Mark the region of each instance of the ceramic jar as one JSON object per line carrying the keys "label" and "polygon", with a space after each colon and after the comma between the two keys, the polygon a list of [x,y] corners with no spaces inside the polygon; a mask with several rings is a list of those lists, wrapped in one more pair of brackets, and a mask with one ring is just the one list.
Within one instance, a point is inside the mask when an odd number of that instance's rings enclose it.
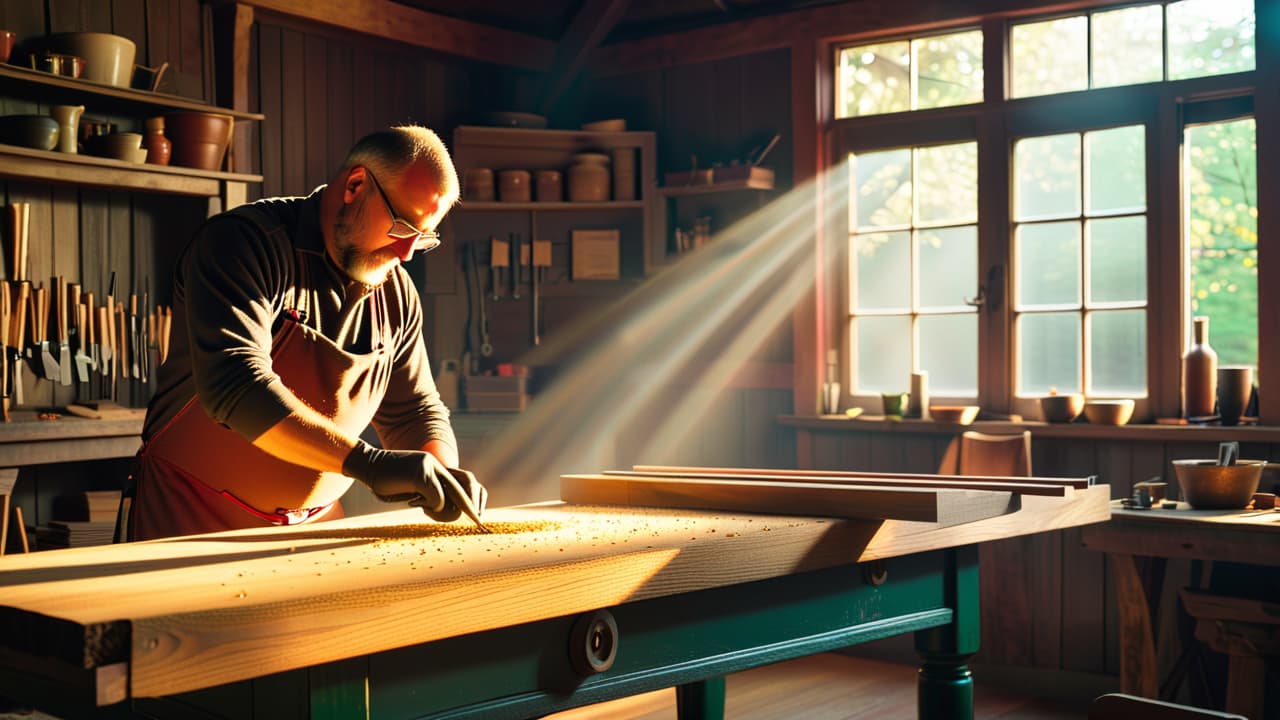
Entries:
{"label": "ceramic jar", "polygon": [[144,122],[145,132],[141,147],[148,149],[147,162],[151,164],[169,165],[172,147],[170,141],[164,136],[164,116],[148,118]]}
{"label": "ceramic jar", "polygon": [[573,163],[568,170],[568,191],[570,202],[603,202],[609,200],[611,179],[608,155],[601,153],[580,153],[573,156]]}
{"label": "ceramic jar", "polygon": [[535,196],[538,202],[563,202],[563,184],[562,173],[558,170],[540,170],[535,173]]}
{"label": "ceramic jar", "polygon": [[498,175],[498,183],[499,199],[503,202],[529,202],[531,198],[531,175],[529,171],[523,170],[503,170]]}
{"label": "ceramic jar", "polygon": [[630,201],[636,199],[636,177],[635,172],[636,150],[632,148],[620,148],[612,150],[612,161],[613,199],[617,201]]}
{"label": "ceramic jar", "polygon": [[1193,322],[1193,337],[1192,344],[1183,355],[1182,380],[1182,402],[1184,418],[1208,417],[1214,414],[1217,378],[1217,353],[1208,343],[1209,317],[1194,317]]}
{"label": "ceramic jar", "polygon": [[481,202],[488,202],[495,200],[494,172],[488,168],[472,168],[465,171],[463,195],[466,200]]}
{"label": "ceramic jar", "polygon": [[66,153],[77,154],[78,125],[81,115],[85,109],[83,105],[74,106],[64,105],[53,105],[50,114],[59,125],[60,130],[59,134],[58,151]]}

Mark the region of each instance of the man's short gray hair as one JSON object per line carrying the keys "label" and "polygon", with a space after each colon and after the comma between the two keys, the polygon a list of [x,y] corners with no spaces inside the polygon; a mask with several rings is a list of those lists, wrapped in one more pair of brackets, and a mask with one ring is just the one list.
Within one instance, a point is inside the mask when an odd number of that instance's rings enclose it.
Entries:
{"label": "man's short gray hair", "polygon": [[440,193],[458,197],[460,189],[455,168],[445,144],[436,133],[425,127],[414,125],[405,125],[374,132],[358,140],[348,153],[343,166],[344,172],[357,165],[369,167],[386,183],[398,182],[401,176],[415,163],[424,162],[427,168],[432,171],[439,184]]}

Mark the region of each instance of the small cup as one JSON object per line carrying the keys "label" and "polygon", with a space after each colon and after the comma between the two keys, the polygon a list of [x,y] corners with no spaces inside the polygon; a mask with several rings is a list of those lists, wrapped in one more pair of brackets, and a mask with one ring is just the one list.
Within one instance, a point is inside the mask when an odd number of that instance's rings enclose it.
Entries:
{"label": "small cup", "polygon": [[494,201],[495,197],[494,175],[490,168],[473,168],[465,171],[464,178],[464,198],[471,201],[482,202]]}
{"label": "small cup", "polygon": [[531,173],[526,170],[505,170],[498,173],[498,189],[500,202],[529,202],[531,198]]}
{"label": "small cup", "polygon": [[1223,426],[1234,426],[1238,424],[1248,404],[1252,388],[1252,366],[1228,365],[1219,367],[1217,371],[1217,397],[1220,420]]}
{"label": "small cup", "polygon": [[562,174],[559,170],[549,169],[535,171],[535,194],[537,202],[563,202],[563,181]]}
{"label": "small cup", "polygon": [[882,400],[883,412],[886,417],[896,417],[901,418],[908,406],[909,402],[910,394],[905,392],[898,393],[882,393]]}

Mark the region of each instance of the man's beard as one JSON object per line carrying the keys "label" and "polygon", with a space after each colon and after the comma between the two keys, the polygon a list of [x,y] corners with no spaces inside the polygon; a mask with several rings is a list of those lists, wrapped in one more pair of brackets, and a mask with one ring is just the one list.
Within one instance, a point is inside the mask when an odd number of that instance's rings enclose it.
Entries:
{"label": "man's beard", "polygon": [[357,248],[350,241],[352,225],[358,225],[364,207],[351,213],[354,217],[348,218],[348,207],[344,207],[339,210],[339,215],[333,231],[335,251],[339,267],[350,277],[367,285],[376,286],[381,285],[400,262],[392,246],[387,246],[371,252],[366,252]]}

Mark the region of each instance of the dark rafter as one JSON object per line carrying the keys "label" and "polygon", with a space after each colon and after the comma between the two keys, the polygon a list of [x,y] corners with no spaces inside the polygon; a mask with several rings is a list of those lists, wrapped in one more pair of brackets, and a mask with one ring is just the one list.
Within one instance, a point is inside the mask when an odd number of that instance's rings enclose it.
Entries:
{"label": "dark rafter", "polygon": [[604,39],[625,13],[630,0],[585,0],[582,7],[573,19],[564,33],[557,47],[551,70],[547,75],[539,107],[542,114],[548,114],[579,74],[592,52]]}

